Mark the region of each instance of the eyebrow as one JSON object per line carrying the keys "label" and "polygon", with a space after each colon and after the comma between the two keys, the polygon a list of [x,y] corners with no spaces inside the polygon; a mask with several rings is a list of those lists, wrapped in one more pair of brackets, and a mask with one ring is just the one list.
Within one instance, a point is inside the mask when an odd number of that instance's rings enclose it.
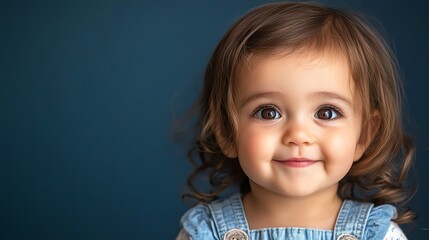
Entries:
{"label": "eyebrow", "polygon": [[[316,92],[311,94],[312,96],[324,98],[329,99],[336,99],[341,101],[348,105],[350,107],[352,107],[352,100],[340,94],[332,92]],[[246,105],[250,102],[255,100],[255,99],[267,97],[279,96],[282,94],[279,92],[271,91],[269,92],[262,92],[251,95],[244,99],[240,105],[240,109],[241,108]]]}
{"label": "eyebrow", "polygon": [[352,100],[340,94],[332,92],[316,92],[311,95],[313,95],[319,97],[330,99],[336,99],[341,101],[348,105],[350,107],[352,107]]}
{"label": "eyebrow", "polygon": [[240,105],[240,109],[241,108],[246,105],[250,102],[254,101],[255,99],[267,97],[279,96],[282,94],[279,92],[272,91],[268,92],[262,92],[254,94],[251,95],[244,99]]}

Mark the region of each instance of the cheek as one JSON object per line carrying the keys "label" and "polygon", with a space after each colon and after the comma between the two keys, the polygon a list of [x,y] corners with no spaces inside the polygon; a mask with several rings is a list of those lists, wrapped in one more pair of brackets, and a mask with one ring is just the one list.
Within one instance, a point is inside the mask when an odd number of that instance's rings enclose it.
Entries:
{"label": "cheek", "polygon": [[331,152],[336,152],[340,154],[341,156],[344,152],[345,153],[349,152],[355,149],[354,148],[355,145],[353,140],[340,135],[341,136],[333,136],[329,141],[329,147]]}
{"label": "cheek", "polygon": [[274,149],[276,145],[276,139],[275,135],[270,133],[270,131],[265,130],[259,127],[260,128],[251,128],[244,130],[246,131],[241,131],[242,135],[239,137],[238,146],[238,157],[243,160],[248,161],[255,161],[263,159],[272,159]]}
{"label": "cheek", "polygon": [[323,147],[325,156],[329,159],[329,166],[334,168],[341,172],[348,172],[348,171],[353,163],[355,154],[356,146],[357,141],[354,136],[351,132],[349,133],[345,132],[340,134],[334,134],[329,137],[327,137]]}
{"label": "cheek", "polygon": [[252,128],[247,128],[239,131],[243,134],[239,136],[238,143],[238,156],[241,167],[247,176],[251,179],[255,181],[259,181],[262,179],[269,177],[271,173],[270,168],[271,164],[277,144],[276,142],[278,138],[275,133],[272,129],[267,129],[259,126]]}

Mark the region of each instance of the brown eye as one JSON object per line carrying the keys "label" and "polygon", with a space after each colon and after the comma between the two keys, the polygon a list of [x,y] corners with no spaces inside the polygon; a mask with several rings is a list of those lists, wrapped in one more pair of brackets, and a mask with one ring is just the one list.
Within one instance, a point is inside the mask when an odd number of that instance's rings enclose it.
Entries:
{"label": "brown eye", "polygon": [[332,120],[338,118],[340,115],[338,111],[330,107],[325,107],[321,108],[316,112],[315,117],[322,120]]}
{"label": "brown eye", "polygon": [[255,112],[254,116],[261,119],[268,120],[272,120],[280,118],[281,116],[277,109],[273,107],[263,107],[261,108]]}

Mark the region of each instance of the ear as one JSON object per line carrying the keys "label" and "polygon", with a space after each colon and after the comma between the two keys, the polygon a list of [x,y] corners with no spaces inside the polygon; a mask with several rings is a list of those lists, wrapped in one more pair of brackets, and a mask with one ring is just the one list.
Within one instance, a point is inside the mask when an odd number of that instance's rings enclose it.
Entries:
{"label": "ear", "polygon": [[229,158],[237,158],[238,156],[235,144],[228,143],[228,142],[225,137],[221,134],[221,130],[219,129],[218,128],[215,132],[216,141],[221,149],[222,153]]}
{"label": "ear", "polygon": [[363,155],[373,140],[375,136],[379,129],[381,121],[381,115],[379,111],[375,110],[371,116],[370,121],[366,126],[368,129],[366,133],[366,135],[361,135],[361,136],[357,144],[355,151],[354,161],[358,161]]}

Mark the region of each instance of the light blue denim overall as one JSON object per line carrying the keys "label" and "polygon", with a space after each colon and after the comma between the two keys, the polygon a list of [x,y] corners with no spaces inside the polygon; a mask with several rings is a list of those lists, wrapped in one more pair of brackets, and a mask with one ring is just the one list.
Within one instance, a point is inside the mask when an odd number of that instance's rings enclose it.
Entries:
{"label": "light blue denim overall", "polygon": [[249,230],[242,203],[240,194],[235,194],[224,200],[218,200],[208,204],[200,204],[187,211],[181,220],[183,228],[189,235],[191,240],[269,240],[273,239],[326,240],[362,240],[366,239],[377,240],[382,240],[386,234],[392,218],[396,215],[396,209],[390,205],[382,205],[374,207],[372,203],[365,203],[348,200],[343,201],[341,209],[337,218],[334,230],[328,230],[301,228],[272,228]]}

